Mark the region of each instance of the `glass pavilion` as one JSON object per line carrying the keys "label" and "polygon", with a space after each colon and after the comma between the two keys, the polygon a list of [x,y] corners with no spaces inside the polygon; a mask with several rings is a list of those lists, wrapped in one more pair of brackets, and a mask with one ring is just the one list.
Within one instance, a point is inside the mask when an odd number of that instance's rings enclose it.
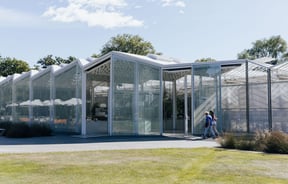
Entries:
{"label": "glass pavilion", "polygon": [[0,78],[0,122],[6,121],[34,123],[48,123],[55,133],[67,133],[85,136],[116,135],[161,135],[165,133],[175,133],[199,135],[203,132],[204,111],[213,110],[218,117],[218,129],[222,131],[243,132],[252,132],[266,129],[288,131],[288,127],[284,115],[288,112],[287,84],[288,77],[287,75],[288,65],[284,63],[277,65],[271,65],[272,59],[266,58],[252,61],[244,60],[238,60],[197,63],[185,62],[174,59],[156,55],[142,56],[113,51],[102,57],[95,59],[78,60],[64,66],[51,66],[41,71],[31,71],[20,75],[16,74],[5,78]]}

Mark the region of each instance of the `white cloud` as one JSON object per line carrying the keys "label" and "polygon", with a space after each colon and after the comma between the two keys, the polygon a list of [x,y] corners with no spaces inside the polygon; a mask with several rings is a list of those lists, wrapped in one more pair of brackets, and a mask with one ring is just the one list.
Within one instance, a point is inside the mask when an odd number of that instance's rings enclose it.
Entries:
{"label": "white cloud", "polygon": [[182,7],[182,8],[186,7],[186,5],[184,1],[178,0],[161,0],[162,4],[162,6],[165,6],[163,7],[167,6],[171,6]]}
{"label": "white cloud", "polygon": [[124,8],[128,4],[123,0],[68,0],[68,5],[65,7],[49,7],[43,14],[43,16],[48,17],[55,21],[64,22],[82,22],[87,23],[88,26],[98,26],[106,28],[123,27],[136,27],[143,26],[143,22],[132,17],[133,16],[125,15],[117,10]]}

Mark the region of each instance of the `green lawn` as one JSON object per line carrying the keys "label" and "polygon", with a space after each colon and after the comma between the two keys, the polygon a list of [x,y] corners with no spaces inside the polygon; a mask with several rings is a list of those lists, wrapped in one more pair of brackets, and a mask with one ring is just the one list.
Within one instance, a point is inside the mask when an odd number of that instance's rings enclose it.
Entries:
{"label": "green lawn", "polygon": [[136,150],[95,151],[75,152],[45,153],[21,154],[0,154],[0,183],[11,184],[23,183],[36,184],[46,183],[53,184],[86,184],[105,183],[114,184],[118,183],[133,184],[149,183],[156,184],[161,184],[210,183],[237,183],[254,184],[259,183],[263,184],[270,183],[288,183],[288,155],[267,154],[251,152],[205,148],[192,149],[158,149]]}

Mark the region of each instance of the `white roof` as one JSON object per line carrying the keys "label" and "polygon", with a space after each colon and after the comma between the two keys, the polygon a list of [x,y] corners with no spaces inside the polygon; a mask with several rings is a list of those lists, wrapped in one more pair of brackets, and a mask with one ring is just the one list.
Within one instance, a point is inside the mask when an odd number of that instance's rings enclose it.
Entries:
{"label": "white roof", "polygon": [[26,77],[31,77],[38,73],[38,71],[36,70],[30,70],[30,71],[22,73],[21,73],[19,77],[15,79],[16,82]]}
{"label": "white roof", "polygon": [[0,82],[4,80],[5,80],[6,77],[0,76]]}
{"label": "white roof", "polygon": [[81,68],[84,68],[89,62],[88,60],[84,59],[77,59],[79,60],[75,60],[75,61],[70,63],[63,66],[59,69],[55,70],[54,75],[58,75],[64,72],[65,71],[69,70],[70,69],[78,64]]}
{"label": "white roof", "polygon": [[57,70],[62,69],[60,68],[64,66],[55,65],[51,65],[49,66],[47,67],[49,68],[46,68],[42,70],[41,70],[36,74],[32,77],[31,76],[32,80],[36,79],[45,74],[50,72],[55,73]]}
{"label": "white roof", "polygon": [[149,54],[146,56],[139,55],[135,54],[127,53],[117,51],[113,51],[99,58],[93,59],[95,58],[89,58],[90,62],[89,64],[85,66],[85,70],[87,70],[91,68],[96,65],[108,60],[111,59],[112,56],[122,57],[127,60],[131,60],[147,64],[153,65],[157,67],[161,67],[178,64],[187,64],[187,62],[181,61],[177,59],[169,57],[166,57],[161,55]]}
{"label": "white roof", "polygon": [[287,81],[288,77],[288,63],[287,61],[285,62],[275,66],[273,69],[273,74],[274,74],[280,79],[286,79]]}
{"label": "white roof", "polygon": [[12,74],[14,75],[10,75],[5,78],[4,79],[0,81],[0,85],[5,84],[7,82],[13,81],[14,80],[21,76],[20,74]]}
{"label": "white roof", "polygon": [[[248,70],[249,78],[256,78],[268,76],[267,75],[266,69],[271,68],[275,65],[270,64],[266,64],[274,60],[276,60],[272,58],[259,58],[259,59],[248,61]],[[245,80],[246,74],[246,65],[244,62],[242,65],[233,69],[228,72],[222,74],[222,78],[228,82],[233,82],[241,81]]]}

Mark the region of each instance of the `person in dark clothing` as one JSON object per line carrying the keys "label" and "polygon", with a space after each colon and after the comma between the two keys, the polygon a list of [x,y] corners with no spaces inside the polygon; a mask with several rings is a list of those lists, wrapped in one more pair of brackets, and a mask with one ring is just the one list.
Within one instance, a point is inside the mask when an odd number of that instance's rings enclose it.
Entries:
{"label": "person in dark clothing", "polygon": [[203,139],[206,139],[207,138],[207,134],[210,128],[210,132],[213,138],[215,138],[215,134],[212,128],[212,118],[208,111],[207,111],[203,114],[205,114],[205,121],[204,130]]}

